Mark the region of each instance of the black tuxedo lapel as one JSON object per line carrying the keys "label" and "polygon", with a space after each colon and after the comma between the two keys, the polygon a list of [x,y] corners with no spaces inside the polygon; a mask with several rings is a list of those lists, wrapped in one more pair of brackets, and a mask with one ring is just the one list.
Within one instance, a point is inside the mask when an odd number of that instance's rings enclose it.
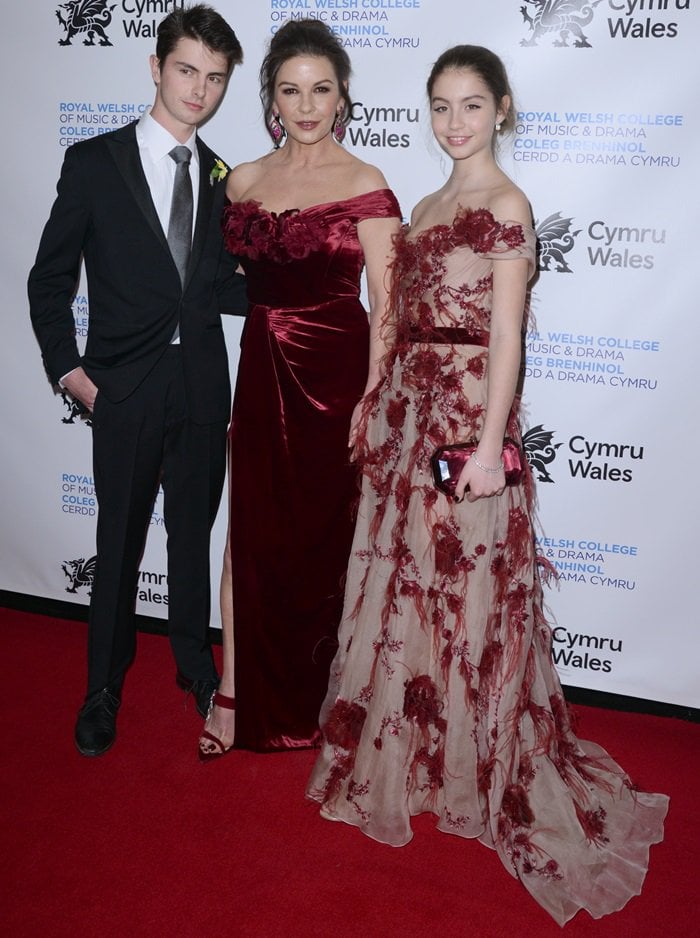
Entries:
{"label": "black tuxedo lapel", "polygon": [[143,169],[136,139],[135,122],[127,127],[104,138],[109,147],[118,168],[125,182],[149,225],[158,237],[165,251],[170,254],[166,236],[163,230],[155,208]]}
{"label": "black tuxedo lapel", "polygon": [[[104,138],[109,147],[120,173],[149,225],[157,236],[165,251],[171,256],[166,235],[159,220],[141,162],[135,131],[136,122]],[[192,250],[189,258],[185,287],[197,265],[206,241],[215,195],[215,187],[224,183],[217,181],[212,182],[210,176],[215,160],[215,154],[197,137],[196,142],[199,160],[199,179],[197,213],[193,236]]]}

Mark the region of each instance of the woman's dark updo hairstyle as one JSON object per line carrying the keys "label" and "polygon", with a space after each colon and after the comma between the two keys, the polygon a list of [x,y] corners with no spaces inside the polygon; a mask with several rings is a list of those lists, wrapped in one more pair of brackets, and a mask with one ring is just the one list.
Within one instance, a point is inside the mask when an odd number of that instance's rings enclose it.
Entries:
{"label": "woman's dark updo hairstyle", "polygon": [[290,20],[276,32],[271,40],[267,54],[262,63],[260,71],[260,96],[262,103],[265,122],[268,132],[273,109],[274,93],[277,75],[282,65],[290,59],[299,56],[323,57],[329,60],[333,67],[343,103],[341,118],[344,125],[351,119],[352,103],[347,88],[351,72],[351,64],[348,54],[327,25],[319,20],[307,18],[298,20]]}
{"label": "woman's dark updo hairstyle", "polygon": [[443,52],[432,67],[427,83],[428,100],[432,99],[434,83],[443,72],[450,70],[469,70],[477,74],[489,88],[498,107],[503,97],[507,95],[511,101],[507,112],[501,122],[501,133],[509,133],[515,126],[515,112],[512,93],[505,68],[500,58],[485,47],[470,45],[458,45]]}

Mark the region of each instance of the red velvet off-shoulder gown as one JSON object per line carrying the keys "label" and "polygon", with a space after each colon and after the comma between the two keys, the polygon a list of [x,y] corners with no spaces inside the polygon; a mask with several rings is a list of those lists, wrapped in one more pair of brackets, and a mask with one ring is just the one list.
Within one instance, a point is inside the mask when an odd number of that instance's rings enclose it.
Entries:
{"label": "red velvet off-shoulder gown", "polygon": [[227,249],[240,257],[247,279],[249,312],[243,336],[230,433],[230,523],[233,577],[237,748],[271,751],[315,745],[319,738],[318,715],[327,686],[329,667],[336,651],[345,577],[353,530],[353,509],[359,492],[355,468],[349,463],[348,440],[350,416],[365,387],[368,364],[368,316],[359,299],[363,256],[356,226],[365,219],[400,217],[399,205],[390,190],[376,190],[353,198],[275,214],[253,201],[229,204],[224,213],[224,235]]}

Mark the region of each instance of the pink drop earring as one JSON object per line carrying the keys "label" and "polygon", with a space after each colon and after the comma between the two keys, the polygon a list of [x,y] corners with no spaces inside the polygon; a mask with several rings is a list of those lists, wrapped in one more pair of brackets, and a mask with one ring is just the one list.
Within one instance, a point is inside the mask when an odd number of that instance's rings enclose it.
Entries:
{"label": "pink drop earring", "polygon": [[274,147],[278,149],[286,135],[286,131],[279,119],[279,115],[273,113],[269,122],[269,129],[274,141]]}
{"label": "pink drop earring", "polygon": [[333,128],[333,135],[338,143],[341,144],[345,136],[346,130],[345,124],[343,123],[340,112],[338,113]]}

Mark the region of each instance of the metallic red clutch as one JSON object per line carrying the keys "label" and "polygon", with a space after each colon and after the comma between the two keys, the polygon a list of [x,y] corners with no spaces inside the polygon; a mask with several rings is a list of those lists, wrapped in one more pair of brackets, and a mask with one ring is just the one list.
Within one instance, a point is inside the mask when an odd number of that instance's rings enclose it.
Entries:
{"label": "metallic red clutch", "polygon": [[[431,466],[436,487],[450,497],[454,497],[455,489],[464,465],[477,449],[478,441],[471,441],[466,443],[459,443],[441,446],[437,448],[431,457]],[[524,454],[511,438],[506,438],[503,445],[502,460],[504,466],[506,485],[515,485],[522,479]]]}

